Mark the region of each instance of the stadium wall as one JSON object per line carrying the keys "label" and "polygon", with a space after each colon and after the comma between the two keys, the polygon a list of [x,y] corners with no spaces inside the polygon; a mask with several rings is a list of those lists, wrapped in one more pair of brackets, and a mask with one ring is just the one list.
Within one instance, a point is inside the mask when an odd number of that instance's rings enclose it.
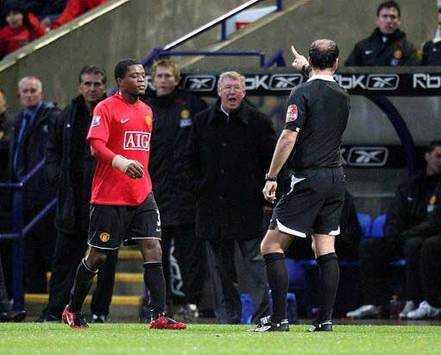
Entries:
{"label": "stadium wall", "polygon": [[[109,87],[113,86],[113,67],[118,60],[129,57],[140,59],[146,56],[153,48],[163,46],[241,4],[247,0],[160,0],[114,0],[97,8],[15,52],[0,62],[0,85],[6,92],[9,104],[13,107],[17,104],[16,87],[19,78],[28,75],[35,75],[42,79],[46,99],[56,101],[63,108],[77,92],[78,73],[85,64],[94,64],[105,68],[109,78]],[[213,32],[203,37],[201,45],[214,42],[217,34]]]}

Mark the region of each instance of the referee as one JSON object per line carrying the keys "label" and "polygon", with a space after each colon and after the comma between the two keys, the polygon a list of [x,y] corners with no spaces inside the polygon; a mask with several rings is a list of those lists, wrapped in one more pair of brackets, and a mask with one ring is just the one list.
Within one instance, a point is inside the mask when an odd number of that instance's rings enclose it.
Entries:
{"label": "referee", "polygon": [[320,312],[309,331],[332,331],[331,317],[339,280],[339,269],[334,247],[335,237],[340,233],[339,222],[345,194],[345,180],[340,153],[342,136],[347,124],[349,113],[349,97],[334,80],[333,76],[338,66],[339,49],[334,41],[323,39],[312,42],[309,51],[309,63],[292,48],[294,56],[293,66],[309,73],[309,80],[293,89],[288,100],[286,115],[286,125],[277,143],[263,191],[266,201],[274,202],[276,197],[277,176],[285,162],[291,173],[286,182],[286,192],[275,206],[269,228],[261,246],[261,251],[265,261],[269,285],[272,293],[273,303],[273,315],[261,319],[254,331],[289,331],[289,326],[286,317],[286,297],[288,289],[288,279],[284,253],[295,237],[305,238],[308,234],[312,236],[312,245],[320,270]]}

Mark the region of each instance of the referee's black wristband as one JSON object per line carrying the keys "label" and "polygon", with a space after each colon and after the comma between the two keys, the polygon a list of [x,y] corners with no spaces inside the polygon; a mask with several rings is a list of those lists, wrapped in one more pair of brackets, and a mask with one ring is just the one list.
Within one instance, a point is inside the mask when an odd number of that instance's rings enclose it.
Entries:
{"label": "referee's black wristband", "polygon": [[307,77],[309,77],[309,73],[310,74],[312,69],[310,65],[309,64],[305,64],[305,66],[304,64],[301,70],[303,74]]}
{"label": "referee's black wristband", "polygon": [[267,174],[269,173],[265,174],[265,181],[277,181],[277,176],[270,176]]}

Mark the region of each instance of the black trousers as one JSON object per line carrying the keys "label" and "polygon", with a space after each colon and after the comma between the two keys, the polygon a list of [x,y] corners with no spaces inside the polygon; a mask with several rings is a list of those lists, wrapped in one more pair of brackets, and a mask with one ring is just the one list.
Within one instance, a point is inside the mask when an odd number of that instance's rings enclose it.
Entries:
{"label": "black trousers", "polygon": [[[47,280],[46,273],[51,270],[51,265],[56,238],[56,230],[53,223],[54,217],[54,213],[50,213],[41,220],[25,238],[24,249],[24,283],[25,291],[29,293],[47,293]],[[25,225],[40,211],[45,207],[42,205],[36,205],[28,209],[25,213]]]}
{"label": "black trousers", "polygon": [[433,236],[424,240],[421,250],[421,259],[420,261],[422,285],[423,289],[423,298],[428,301],[430,305],[437,308],[441,308],[441,258],[440,260],[441,252],[441,234],[436,236]]}
{"label": "black trousers", "polygon": [[395,260],[404,257],[406,262],[405,273],[405,299],[419,302],[422,298],[422,288],[420,279],[421,275],[420,269],[421,255],[421,250],[424,240],[423,238],[411,238],[407,239],[403,242],[397,241],[392,241],[385,238],[373,239],[364,239],[360,245],[360,268],[363,299],[363,304],[368,304],[381,305],[390,300],[391,294],[391,272],[393,267],[389,264]]}
{"label": "black trousers", "polygon": [[[69,296],[74,280],[77,267],[84,255],[87,248],[87,232],[75,234],[66,234],[62,232],[58,232],[52,268],[52,273],[49,286],[49,301],[43,313],[47,315],[49,314],[60,317],[64,308],[69,303]],[[109,251],[107,261],[100,269],[98,273],[96,289],[93,294],[91,309],[92,314],[108,316],[113,291],[118,251]]]}
{"label": "black trousers", "polygon": [[260,254],[260,246],[261,238],[240,241],[228,240],[211,240],[207,241],[207,251],[209,272],[209,276],[213,293],[213,304],[215,314],[219,323],[226,324],[236,324],[240,323],[241,315],[241,306],[240,293],[249,293],[256,308],[252,321],[255,322],[261,318],[269,314],[269,291],[263,258]]}
{"label": "black trousers", "polygon": [[168,226],[162,226],[162,233],[163,268],[166,281],[167,295],[167,303],[169,306],[172,302],[171,285],[172,280],[171,275],[170,254],[171,242],[174,242],[174,255],[178,263],[182,278],[183,284],[182,286],[184,294],[184,303],[189,303],[198,305],[201,300],[206,272],[206,256],[203,242],[195,237],[195,231],[194,224],[184,224],[186,225]]}

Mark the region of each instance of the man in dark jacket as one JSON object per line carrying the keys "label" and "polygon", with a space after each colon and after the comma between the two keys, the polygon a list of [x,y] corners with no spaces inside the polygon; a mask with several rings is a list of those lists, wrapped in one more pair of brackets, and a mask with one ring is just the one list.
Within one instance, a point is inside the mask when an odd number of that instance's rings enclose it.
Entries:
{"label": "man in dark jacket", "polygon": [[[57,118],[50,135],[46,155],[46,163],[51,184],[57,188],[57,195],[58,199],[55,222],[58,233],[53,263],[53,272],[50,280],[49,301],[47,307],[43,311],[37,322],[60,321],[63,310],[69,300],[69,293],[73,284],[76,268],[83,257],[87,247],[87,237],[89,222],[88,218],[92,176],[95,168],[95,160],[90,154],[90,150],[86,140],[86,136],[91,122],[93,110],[97,103],[105,98],[106,77],[103,71],[95,66],[85,66],[79,74],[79,93]],[[117,253],[110,253],[105,265],[98,274],[98,280],[91,306],[92,316],[92,321],[103,323],[108,315],[113,289]]]}
{"label": "man in dark jacket", "polygon": [[399,185],[397,190],[395,199],[387,214],[384,230],[384,238],[376,238],[366,239],[360,244],[361,279],[364,304],[359,308],[346,314],[350,318],[364,318],[381,315],[383,307],[390,297],[388,271],[390,262],[404,256],[406,263],[406,304],[399,316],[405,319],[409,312],[413,311],[422,299],[420,270],[421,256],[421,248],[427,236],[438,234],[441,230],[432,230],[428,223],[433,213],[436,202],[435,191],[436,187],[441,181],[441,141],[432,141],[425,155],[426,164],[426,171]]}
{"label": "man in dark jacket", "polygon": [[[18,84],[18,94],[23,107],[17,114],[15,120],[14,135],[12,151],[12,178],[17,181],[21,180],[44,158],[49,131],[49,127],[59,113],[58,109],[53,103],[44,101],[42,83],[37,77],[23,77]],[[46,273],[50,268],[55,238],[55,230],[53,226],[53,214],[49,214],[28,234],[25,240],[24,273],[25,291],[32,293],[45,293],[47,289]],[[26,185],[24,191],[24,201],[25,223],[29,223],[55,196],[54,191],[49,184],[47,178],[47,171],[44,166]]]}
{"label": "man in dark jacket", "polygon": [[[441,181],[437,187],[435,192],[431,198],[432,202],[433,212],[423,228],[421,228],[420,236],[425,237],[421,247],[421,280],[423,295],[423,300],[416,309],[407,313],[407,318],[413,320],[431,318],[437,319],[441,314],[441,279],[439,273],[441,266],[441,261],[440,257],[441,253]],[[440,165],[441,163],[441,149],[439,152]]]}
{"label": "man in dark jacket", "polygon": [[203,244],[200,240],[196,240],[194,227],[195,215],[195,203],[191,190],[186,181],[184,170],[180,168],[189,139],[193,116],[207,107],[206,103],[201,99],[177,87],[180,80],[180,73],[176,63],[168,59],[160,59],[152,65],[152,80],[156,91],[144,100],[153,109],[154,117],[154,124],[151,145],[151,157],[149,169],[153,183],[153,190],[161,216],[163,261],[166,278],[168,305],[171,301],[171,290],[175,286],[171,284],[170,269],[170,251],[172,239],[174,243],[174,255],[182,272],[183,290],[185,295],[183,307],[177,312],[186,318],[197,315],[197,307],[202,293],[205,262]]}
{"label": "man in dark jacket", "polygon": [[419,65],[415,48],[412,43],[407,40],[406,34],[399,29],[400,21],[400,6],[394,1],[387,1],[380,4],[377,9],[377,27],[371,35],[371,36],[357,43],[345,63],[346,66],[388,66]]}
{"label": "man in dark jacket", "polygon": [[264,268],[263,260],[259,252],[259,246],[263,233],[262,228],[263,200],[261,193],[264,183],[264,175],[269,166],[276,137],[270,122],[263,114],[245,102],[245,80],[238,72],[226,72],[220,75],[218,86],[218,95],[220,99],[215,106],[200,113],[196,116],[193,123],[187,162],[190,166],[190,180],[193,185],[197,201],[196,212],[196,232],[198,237],[208,241],[209,269],[213,288],[215,313],[220,323],[236,323],[240,322],[241,306],[239,295],[235,285],[235,271],[241,268],[246,272],[236,272],[240,291],[249,293],[256,308],[254,319],[268,313],[268,291]]}
{"label": "man in dark jacket", "polygon": [[[10,174],[9,164],[13,134],[13,115],[8,108],[4,92],[0,88],[0,181],[6,181],[10,179]],[[9,215],[10,210],[9,197],[10,196],[9,191],[0,188],[0,220],[2,223],[0,229],[4,231],[11,230],[8,226],[6,230],[3,226],[6,226],[7,222],[3,218]]]}
{"label": "man in dark jacket", "polygon": [[426,42],[423,46],[423,50],[422,65],[441,65],[441,8],[439,8],[437,14],[437,28],[433,39]]}

